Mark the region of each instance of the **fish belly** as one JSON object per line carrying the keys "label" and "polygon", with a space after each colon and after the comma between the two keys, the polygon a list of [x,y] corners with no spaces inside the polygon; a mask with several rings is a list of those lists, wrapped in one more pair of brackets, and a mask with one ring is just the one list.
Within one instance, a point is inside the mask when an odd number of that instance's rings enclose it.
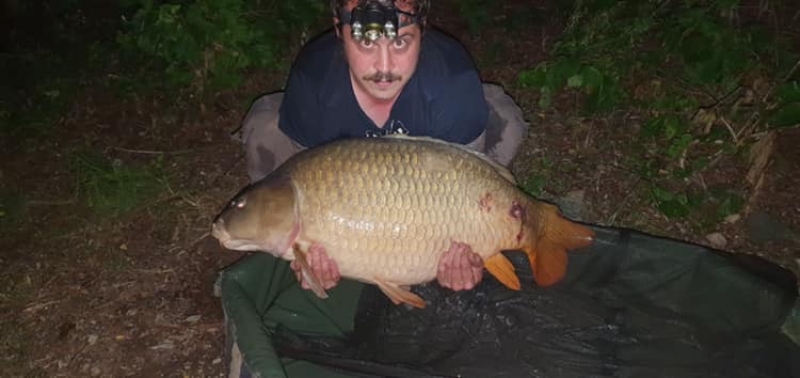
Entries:
{"label": "fish belly", "polygon": [[501,177],[483,161],[468,154],[441,149],[434,144],[393,143],[385,145],[344,145],[314,156],[298,164],[292,174],[298,194],[303,239],[320,244],[337,264],[341,275],[367,282],[378,280],[405,285],[426,282],[435,279],[439,259],[454,241],[467,243],[485,259],[502,250],[515,247],[521,224],[508,214],[512,203],[521,199],[515,195],[516,187]]}

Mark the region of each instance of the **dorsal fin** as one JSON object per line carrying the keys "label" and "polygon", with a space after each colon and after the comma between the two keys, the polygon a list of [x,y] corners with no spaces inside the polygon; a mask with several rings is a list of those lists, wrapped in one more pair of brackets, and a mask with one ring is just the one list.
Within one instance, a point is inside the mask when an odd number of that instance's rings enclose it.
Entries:
{"label": "dorsal fin", "polygon": [[477,157],[491,165],[499,174],[513,184],[518,185],[513,175],[509,169],[503,166],[487,155],[481,152],[472,149],[462,144],[447,141],[427,136],[411,136],[403,134],[390,134],[381,137],[385,138],[415,140],[441,144],[467,152]]}

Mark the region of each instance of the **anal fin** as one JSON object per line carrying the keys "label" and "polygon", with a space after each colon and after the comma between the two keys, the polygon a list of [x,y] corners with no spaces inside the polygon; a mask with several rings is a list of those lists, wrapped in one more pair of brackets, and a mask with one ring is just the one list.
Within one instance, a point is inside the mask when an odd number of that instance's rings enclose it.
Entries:
{"label": "anal fin", "polygon": [[502,253],[498,253],[484,261],[485,268],[500,282],[507,287],[514,290],[520,290],[521,286],[518,276],[516,275],[514,266]]}
{"label": "anal fin", "polygon": [[536,253],[528,253],[529,260],[534,277],[537,284],[544,287],[552,285],[563,279],[566,274],[568,261],[567,251],[562,245],[551,241],[547,239],[543,239],[539,243]]}
{"label": "anal fin", "polygon": [[328,298],[328,295],[320,283],[319,279],[311,268],[306,257],[306,253],[301,250],[295,243],[293,246],[293,251],[295,259],[300,266],[304,282],[306,282],[317,297],[324,299]]}
{"label": "anal fin", "polygon": [[396,305],[402,303],[406,303],[418,308],[426,308],[426,303],[422,298],[408,290],[401,287],[395,284],[389,283],[377,278],[374,281],[381,291]]}

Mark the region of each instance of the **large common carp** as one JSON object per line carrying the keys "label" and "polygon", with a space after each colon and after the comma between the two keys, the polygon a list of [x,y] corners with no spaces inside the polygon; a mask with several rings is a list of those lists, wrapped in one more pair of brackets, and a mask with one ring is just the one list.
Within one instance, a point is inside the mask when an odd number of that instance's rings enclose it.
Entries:
{"label": "large common carp", "polygon": [[567,250],[588,246],[595,236],[590,229],[562,217],[554,205],[538,201],[519,189],[509,171],[486,156],[461,145],[424,137],[392,136],[388,137],[344,139],[300,152],[289,159],[265,178],[248,186],[235,196],[213,222],[212,233],[225,248],[243,251],[264,251],[286,260],[298,259],[305,280],[320,298],[327,297],[305,260],[305,254],[312,242],[320,245],[337,265],[341,276],[376,285],[396,304],[403,302],[419,307],[425,307],[424,300],[408,290],[408,286],[435,280],[439,260],[453,241],[466,243],[483,258],[486,269],[507,287],[519,291],[520,283],[512,264],[500,251],[522,250],[527,254],[536,282],[544,287],[563,279],[567,265]]}

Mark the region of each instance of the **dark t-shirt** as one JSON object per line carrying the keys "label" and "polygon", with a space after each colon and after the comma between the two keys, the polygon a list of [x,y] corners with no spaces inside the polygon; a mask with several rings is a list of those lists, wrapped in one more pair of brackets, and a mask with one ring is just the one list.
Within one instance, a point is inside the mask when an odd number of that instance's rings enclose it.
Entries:
{"label": "dark t-shirt", "polygon": [[280,129],[291,138],[306,147],[311,147],[343,137],[367,137],[390,133],[402,132],[411,135],[423,135],[463,144],[474,141],[485,129],[488,117],[488,106],[484,98],[481,81],[473,61],[468,53],[458,41],[431,28],[423,35],[420,55],[416,71],[404,87],[392,109],[385,127],[380,128],[361,110],[354,93],[342,45],[333,31],[321,36],[304,47],[292,67],[280,111]]}

